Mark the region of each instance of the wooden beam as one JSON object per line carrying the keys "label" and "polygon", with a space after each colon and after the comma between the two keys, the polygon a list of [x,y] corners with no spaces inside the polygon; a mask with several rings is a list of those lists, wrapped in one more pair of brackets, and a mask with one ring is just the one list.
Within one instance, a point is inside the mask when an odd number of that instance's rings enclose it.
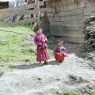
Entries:
{"label": "wooden beam", "polygon": [[4,22],[0,23],[0,26],[12,26],[20,24],[31,23],[37,21],[36,17],[34,20],[34,18],[32,19],[27,19],[14,22],[2,23]]}

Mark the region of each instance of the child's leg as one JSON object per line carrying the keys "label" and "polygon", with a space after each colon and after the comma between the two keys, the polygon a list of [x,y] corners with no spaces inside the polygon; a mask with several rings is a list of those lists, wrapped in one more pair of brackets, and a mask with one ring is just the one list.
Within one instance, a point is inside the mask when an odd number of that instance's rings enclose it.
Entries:
{"label": "child's leg", "polygon": [[41,62],[40,60],[38,64],[41,64]]}
{"label": "child's leg", "polygon": [[44,64],[47,64],[47,61],[45,59]]}
{"label": "child's leg", "polygon": [[64,62],[62,61],[57,61],[60,62]]}

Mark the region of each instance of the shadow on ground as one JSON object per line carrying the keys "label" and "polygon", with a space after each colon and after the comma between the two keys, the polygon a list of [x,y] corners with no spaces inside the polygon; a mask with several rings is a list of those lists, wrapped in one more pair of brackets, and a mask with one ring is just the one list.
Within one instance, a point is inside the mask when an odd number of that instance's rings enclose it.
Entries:
{"label": "shadow on ground", "polygon": [[14,69],[21,69],[21,70],[34,68],[40,67],[48,65],[60,65],[62,63],[54,61],[50,61],[50,62],[47,63],[49,64],[36,64],[38,63],[31,64],[27,64],[27,63],[23,65],[19,65],[9,66],[9,68]]}

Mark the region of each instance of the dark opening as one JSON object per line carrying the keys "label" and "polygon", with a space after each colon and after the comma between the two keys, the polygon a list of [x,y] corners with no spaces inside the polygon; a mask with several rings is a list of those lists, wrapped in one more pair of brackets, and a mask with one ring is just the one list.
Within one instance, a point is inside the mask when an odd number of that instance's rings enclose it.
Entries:
{"label": "dark opening", "polygon": [[44,2],[44,5],[40,6],[40,8],[46,8],[46,2]]}
{"label": "dark opening", "polygon": [[2,9],[9,8],[9,2],[0,2],[0,9]]}
{"label": "dark opening", "polygon": [[39,0],[40,2],[44,0]]}
{"label": "dark opening", "polygon": [[30,8],[27,10],[34,10],[34,8]]}
{"label": "dark opening", "polygon": [[33,18],[33,14],[31,14],[31,18]]}
{"label": "dark opening", "polygon": [[28,4],[35,3],[35,0],[29,0],[28,3]]}

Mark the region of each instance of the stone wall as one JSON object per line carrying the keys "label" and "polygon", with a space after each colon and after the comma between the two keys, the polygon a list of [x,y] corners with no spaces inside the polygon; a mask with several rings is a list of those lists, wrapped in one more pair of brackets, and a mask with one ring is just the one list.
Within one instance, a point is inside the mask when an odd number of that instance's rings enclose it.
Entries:
{"label": "stone wall", "polygon": [[84,41],[84,31],[83,33],[84,22],[87,18],[88,17],[95,14],[95,9],[94,4],[92,7],[92,4],[91,4],[85,0],[86,1],[82,3],[78,6],[74,5],[73,0],[67,0],[67,2],[63,2],[65,1],[63,0],[62,1],[60,4],[60,12],[54,16],[53,11],[53,9],[49,6],[48,1],[46,2],[47,8],[47,12],[50,24],[50,27],[51,35],[56,36],[62,36],[65,41],[70,42],[79,43],[83,43]]}

